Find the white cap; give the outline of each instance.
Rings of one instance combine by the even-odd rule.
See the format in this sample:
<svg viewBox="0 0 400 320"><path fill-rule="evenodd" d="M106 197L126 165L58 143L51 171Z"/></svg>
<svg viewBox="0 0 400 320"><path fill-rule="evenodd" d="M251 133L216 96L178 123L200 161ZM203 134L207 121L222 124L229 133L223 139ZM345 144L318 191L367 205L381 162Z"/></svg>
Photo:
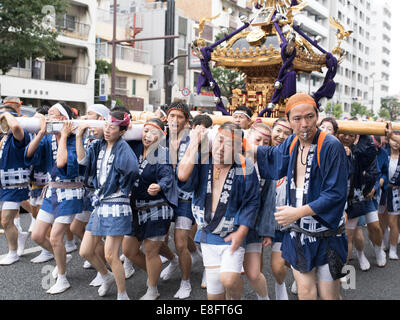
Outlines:
<svg viewBox="0 0 400 320"><path fill-rule="evenodd" d="M91 111L96 113L99 115L104 117L104 119L107 119L109 115L110 111L107 107L102 104L94 104L90 106L89 106L87 110L87 111Z"/></svg>

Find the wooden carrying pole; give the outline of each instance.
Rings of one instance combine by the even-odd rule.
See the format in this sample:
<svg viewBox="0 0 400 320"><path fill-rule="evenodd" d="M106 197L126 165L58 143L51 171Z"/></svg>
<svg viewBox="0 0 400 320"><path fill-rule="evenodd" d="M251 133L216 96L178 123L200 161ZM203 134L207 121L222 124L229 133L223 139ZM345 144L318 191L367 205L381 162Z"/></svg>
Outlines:
<svg viewBox="0 0 400 320"><path fill-rule="evenodd" d="M337 120L338 126L338 133L352 134L384 136L385 134L386 122L361 121ZM142 121L146 121L154 117L154 113L148 112L130 111L134 118L133 120ZM209 115L212 119L214 125L221 125L226 122L230 121L233 122L233 117L229 116L215 115ZM272 127L273 123L278 119L274 118L261 118L262 122ZM400 123L392 123L393 129L394 131L400 130ZM191 111L193 117L199 113ZM252 119L255 120L256 118Z"/></svg>

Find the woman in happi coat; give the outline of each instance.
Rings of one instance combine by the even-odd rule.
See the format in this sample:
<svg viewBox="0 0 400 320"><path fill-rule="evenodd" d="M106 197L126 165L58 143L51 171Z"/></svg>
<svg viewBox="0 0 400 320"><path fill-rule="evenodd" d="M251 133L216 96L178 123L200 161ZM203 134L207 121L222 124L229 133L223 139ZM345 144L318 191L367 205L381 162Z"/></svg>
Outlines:
<svg viewBox="0 0 400 320"><path fill-rule="evenodd" d="M79 168L77 161L75 136L72 132L72 123L66 123L60 133L46 134L46 119L42 114L36 114L41 120L40 130L25 150L25 164L36 166L43 164L49 176L48 188L44 188L43 193L44 199L38 214L32 234L32 239L49 252L54 254L57 266L53 272L53 277L57 277L57 282L46 293L57 294L69 289L70 285L66 277L66 269L67 257L63 237L69 229L75 215L82 212L84 190ZM68 106L58 103L49 108L48 114L49 120L72 120L73 112ZM47 233L51 226L50 239L47 238Z"/></svg>
<svg viewBox="0 0 400 320"><path fill-rule="evenodd" d="M173 168L169 161L168 149L160 145L161 140L165 139L164 125L161 120L154 118L145 123L141 141L132 143L131 144L139 163L139 175L134 184L132 191L131 204L134 215L131 237L125 237L123 245L123 253L127 258L140 267L146 270L148 275L147 290L146 294L140 299L144 300L153 300L159 297L157 286L161 271L162 265L160 255L166 234L167 234L174 216L173 208L177 206L178 202L178 193ZM143 241L145 254L139 249Z"/></svg>
<svg viewBox="0 0 400 320"><path fill-rule="evenodd" d="M138 175L138 168L137 159L127 142L120 138L125 134L130 123L130 119L127 113L115 111L111 112L104 126L104 139L93 141L85 152L82 138L85 127L81 126L77 134L77 153L79 163L86 167L86 176L91 177L95 191L93 203L94 209L88 222L80 250L80 255L90 262L93 267L102 275L103 281L98 290L99 296L107 295L115 280L117 287L119 300L129 300L126 290L124 269L119 258L119 251L124 236L132 233L132 211L130 205L130 196L133 185ZM107 263L111 266L112 274L107 268L105 263L95 254L95 249L102 237L106 237L105 244L105 256Z"/></svg>

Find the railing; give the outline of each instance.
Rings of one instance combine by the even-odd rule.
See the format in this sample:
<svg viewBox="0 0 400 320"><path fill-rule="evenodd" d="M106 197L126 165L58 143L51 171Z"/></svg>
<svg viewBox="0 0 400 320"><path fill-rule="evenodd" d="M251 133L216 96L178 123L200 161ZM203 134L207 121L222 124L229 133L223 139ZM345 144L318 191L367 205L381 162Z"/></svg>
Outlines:
<svg viewBox="0 0 400 320"><path fill-rule="evenodd" d="M66 64L53 62L45 62L45 80L54 81L66 82L78 84L87 84L87 81L89 72L89 68L83 67L76 67L70 64Z"/></svg>
<svg viewBox="0 0 400 320"><path fill-rule="evenodd" d="M83 23L75 21L64 21L66 22L61 21L61 23L56 23L57 30L66 36L83 40L88 40L88 36L90 31L90 25Z"/></svg>
<svg viewBox="0 0 400 320"><path fill-rule="evenodd" d="M142 50L136 48L132 48L127 46L117 45L116 52L116 59L141 63L146 64L150 64L150 56L148 51ZM105 43L96 44L96 58L101 59L112 59L112 45Z"/></svg>

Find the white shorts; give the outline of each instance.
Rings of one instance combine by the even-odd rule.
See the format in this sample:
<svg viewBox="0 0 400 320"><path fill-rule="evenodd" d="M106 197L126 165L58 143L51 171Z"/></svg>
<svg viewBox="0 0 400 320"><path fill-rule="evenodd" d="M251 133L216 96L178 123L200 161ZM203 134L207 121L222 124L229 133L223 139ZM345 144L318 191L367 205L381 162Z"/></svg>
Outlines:
<svg viewBox="0 0 400 320"><path fill-rule="evenodd" d="M177 216L175 222L175 229L191 230L193 222L192 219L182 216Z"/></svg>
<svg viewBox="0 0 400 320"><path fill-rule="evenodd" d="M378 212L376 211L372 211L374 212L367 213L365 216L367 225L371 223L379 221ZM356 218L347 220L346 229L353 230L354 230L357 228L357 224L359 219L359 217Z"/></svg>
<svg viewBox="0 0 400 320"><path fill-rule="evenodd" d="M30 197L29 201L32 207L33 206L41 206L43 202L43 198L39 197Z"/></svg>
<svg viewBox="0 0 400 320"><path fill-rule="evenodd" d="M272 245L272 252L281 252L281 250L282 242L274 242Z"/></svg>
<svg viewBox="0 0 400 320"><path fill-rule="evenodd" d="M0 211L3 210L19 210L20 206L20 202L1 201L0 201Z"/></svg>
<svg viewBox="0 0 400 320"><path fill-rule="evenodd" d="M213 267L220 266L220 273L227 272L238 273L240 274L242 269L245 251L244 247L240 247L233 253L231 253L231 245L217 245L201 243L201 249L203 257L203 263L204 267Z"/></svg>
<svg viewBox="0 0 400 320"><path fill-rule="evenodd" d="M261 253L262 251L262 243L249 243L251 244L247 244L245 248L245 253Z"/></svg>
<svg viewBox="0 0 400 320"><path fill-rule="evenodd" d="M395 211L393 212L388 212L388 215L400 215L400 211Z"/></svg>
<svg viewBox="0 0 400 320"><path fill-rule="evenodd" d="M148 240L156 242L162 242L166 239L165 238L166 235L159 235L161 236L156 236L148 238L145 238L145 240Z"/></svg>
<svg viewBox="0 0 400 320"><path fill-rule="evenodd" d="M55 222L63 224L70 224L73 222L75 215L75 214L63 216L60 216L55 219L54 220L54 215L45 211L41 209L39 211L36 219L47 223L52 224Z"/></svg>
<svg viewBox="0 0 400 320"><path fill-rule="evenodd" d="M87 223L88 223L90 218L91 212L89 211L85 211L81 213L75 215L75 219L76 219L82 222Z"/></svg>

